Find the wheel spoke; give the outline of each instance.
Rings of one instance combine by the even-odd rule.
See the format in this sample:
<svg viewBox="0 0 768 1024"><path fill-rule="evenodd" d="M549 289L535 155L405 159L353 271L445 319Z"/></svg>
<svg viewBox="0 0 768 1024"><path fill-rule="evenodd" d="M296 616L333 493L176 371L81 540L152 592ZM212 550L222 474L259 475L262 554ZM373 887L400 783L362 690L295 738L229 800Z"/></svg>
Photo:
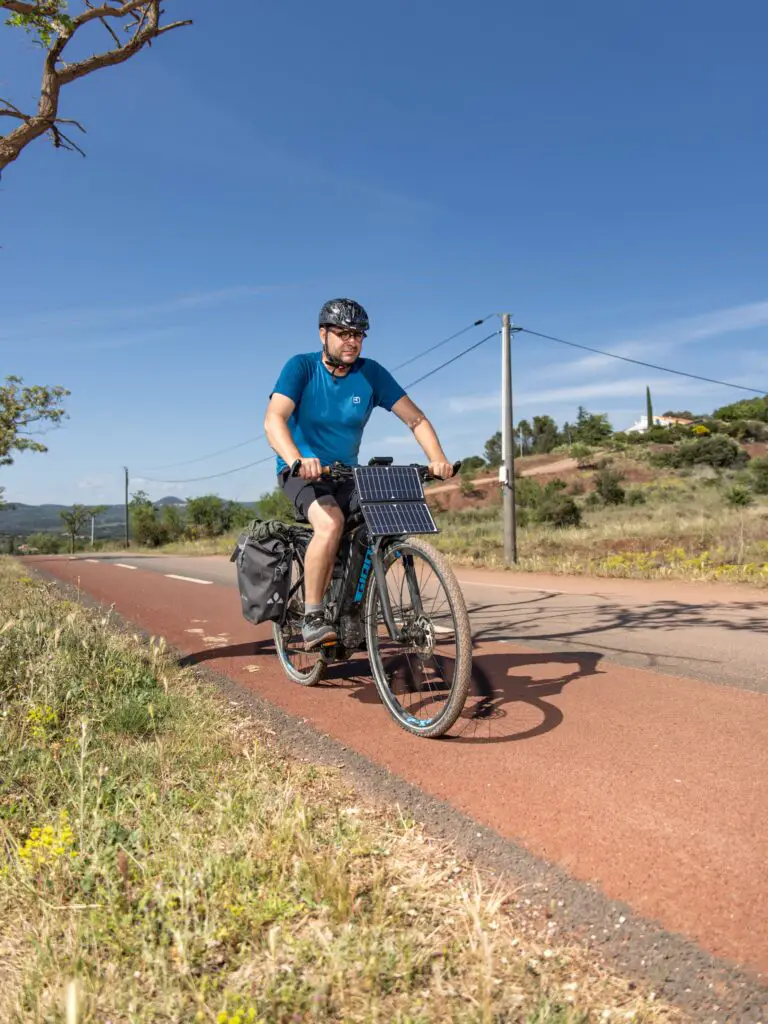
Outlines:
<svg viewBox="0 0 768 1024"><path fill-rule="evenodd" d="M389 637L377 595L374 602L376 613L376 651L371 651L371 656L379 658L387 685L386 702L392 712L414 731L432 726L445 711L455 681L458 663L457 638L450 598L440 577L424 555L404 544L401 555L408 554L412 568L407 568L403 557L393 558L385 567L385 581L395 622L399 629L407 626L410 633L409 641L400 644ZM410 570L422 611L417 618L407 576Z"/></svg>

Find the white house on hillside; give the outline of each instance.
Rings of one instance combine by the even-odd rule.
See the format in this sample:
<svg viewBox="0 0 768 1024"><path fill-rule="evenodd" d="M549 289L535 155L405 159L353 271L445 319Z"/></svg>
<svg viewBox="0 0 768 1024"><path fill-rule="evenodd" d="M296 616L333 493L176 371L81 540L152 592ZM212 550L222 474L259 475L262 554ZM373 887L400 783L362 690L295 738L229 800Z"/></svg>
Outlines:
<svg viewBox="0 0 768 1024"><path fill-rule="evenodd" d="M653 416L654 426L670 427L676 425L690 425L693 421L689 419L685 418L666 416ZM648 422L647 415L643 415L630 427L626 429L626 433L645 433L648 429Z"/></svg>

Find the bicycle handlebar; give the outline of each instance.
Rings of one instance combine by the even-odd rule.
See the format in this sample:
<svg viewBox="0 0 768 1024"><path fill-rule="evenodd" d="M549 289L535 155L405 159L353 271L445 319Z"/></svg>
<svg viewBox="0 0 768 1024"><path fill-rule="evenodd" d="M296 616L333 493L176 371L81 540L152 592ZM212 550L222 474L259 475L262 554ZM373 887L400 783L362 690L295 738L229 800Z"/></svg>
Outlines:
<svg viewBox="0 0 768 1024"><path fill-rule="evenodd" d="M321 478L332 480L352 478L355 467L346 466L340 463L335 463L331 465L322 467ZM429 467L413 463L409 465L416 468L422 481L426 482L445 479L431 475ZM290 476L297 477L303 460L296 460L290 468ZM454 476L459 472L462 462L458 461L452 464Z"/></svg>

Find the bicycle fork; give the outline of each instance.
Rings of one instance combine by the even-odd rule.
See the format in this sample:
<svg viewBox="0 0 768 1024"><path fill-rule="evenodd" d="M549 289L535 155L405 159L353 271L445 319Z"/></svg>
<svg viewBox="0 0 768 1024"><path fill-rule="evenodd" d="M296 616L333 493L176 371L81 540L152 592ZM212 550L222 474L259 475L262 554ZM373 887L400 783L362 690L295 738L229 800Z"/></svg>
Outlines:
<svg viewBox="0 0 768 1024"><path fill-rule="evenodd" d="M374 542L371 553L375 584L378 590L384 620L391 639L396 642L401 644L408 641L407 630L399 629L395 622L385 578L385 569L381 552L382 542L388 538L377 537ZM423 615L423 610L420 593L416 579L413 558L409 553L399 555L402 561L412 606L416 619Z"/></svg>

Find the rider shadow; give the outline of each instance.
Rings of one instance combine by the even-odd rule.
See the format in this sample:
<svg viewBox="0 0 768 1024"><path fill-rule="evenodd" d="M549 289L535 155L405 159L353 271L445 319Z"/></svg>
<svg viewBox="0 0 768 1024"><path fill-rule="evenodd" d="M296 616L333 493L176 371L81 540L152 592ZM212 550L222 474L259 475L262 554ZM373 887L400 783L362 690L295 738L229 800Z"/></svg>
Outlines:
<svg viewBox="0 0 768 1024"><path fill-rule="evenodd" d="M533 738L553 730L563 722L562 710L545 699L560 695L567 683L599 673L598 666L604 655L593 651L527 652L483 654L474 656L470 692L462 715L445 738L456 743L491 743L514 742ZM350 696L363 703L380 703L380 698L371 678L367 658L354 661L355 675L350 677L350 664L331 666L325 683L345 683L350 690ZM388 660L386 667L396 692L419 693L422 689L419 680L415 678L411 659L401 655ZM545 667L563 665L571 670L542 679L517 673L524 665ZM453 659L443 658L445 674L449 676L453 669Z"/></svg>

